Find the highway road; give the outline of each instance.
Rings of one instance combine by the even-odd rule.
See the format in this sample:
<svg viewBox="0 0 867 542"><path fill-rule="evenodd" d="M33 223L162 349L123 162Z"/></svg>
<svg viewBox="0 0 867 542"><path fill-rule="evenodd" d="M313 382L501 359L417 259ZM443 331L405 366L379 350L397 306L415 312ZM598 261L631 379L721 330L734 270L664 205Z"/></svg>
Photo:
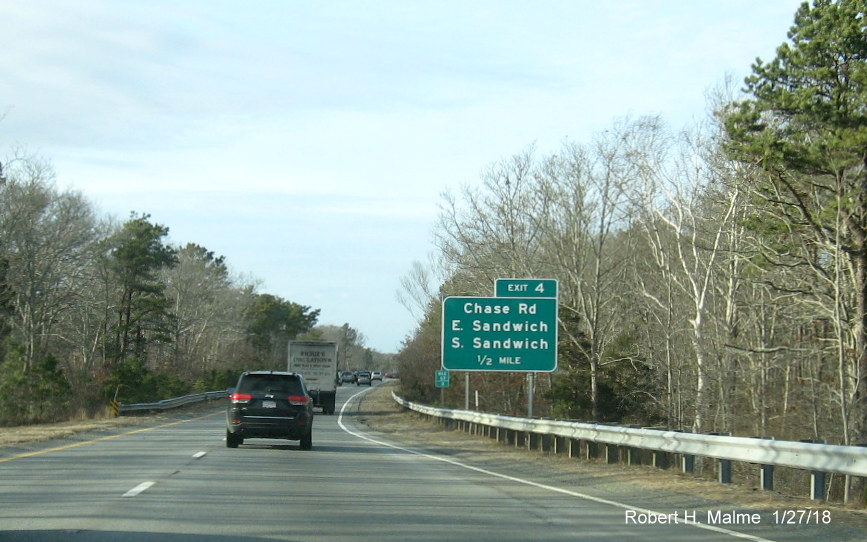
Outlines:
<svg viewBox="0 0 867 542"><path fill-rule="evenodd" d="M313 451L301 451L295 441L251 440L236 449L225 448L225 420L222 408L160 424L52 442L25 449L0 449L0 540L79 541L310 541L314 540L353 541L592 541L663 540L667 541L812 540L824 526L785 528L769 525L765 515L761 525L736 527L741 534L724 525L696 526L683 522L689 507L663 509L668 525L658 516L648 525L649 510L583 490L524 475L505 465L497 470L461 459L446 449L417 449L390 436L372 433L356 422L357 398L370 390L349 386L338 389L339 415L315 417Z"/></svg>

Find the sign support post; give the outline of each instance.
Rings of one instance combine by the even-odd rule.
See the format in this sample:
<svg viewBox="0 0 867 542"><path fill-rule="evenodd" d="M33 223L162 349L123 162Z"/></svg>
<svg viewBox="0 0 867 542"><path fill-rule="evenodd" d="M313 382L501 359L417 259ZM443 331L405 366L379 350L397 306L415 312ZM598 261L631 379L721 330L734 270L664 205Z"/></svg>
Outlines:
<svg viewBox="0 0 867 542"><path fill-rule="evenodd" d="M470 410L470 373L465 371L465 410Z"/></svg>
<svg viewBox="0 0 867 542"><path fill-rule="evenodd" d="M534 410L534 402L535 380L535 373L532 372L528 374L528 418L533 418Z"/></svg>

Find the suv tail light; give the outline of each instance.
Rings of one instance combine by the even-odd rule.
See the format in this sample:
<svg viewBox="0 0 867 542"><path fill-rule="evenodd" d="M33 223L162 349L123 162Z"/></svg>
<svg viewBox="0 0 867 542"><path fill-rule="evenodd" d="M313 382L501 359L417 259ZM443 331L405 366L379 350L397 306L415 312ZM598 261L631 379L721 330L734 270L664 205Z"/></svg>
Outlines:
<svg viewBox="0 0 867 542"><path fill-rule="evenodd" d="M230 399L233 404L246 404L250 402L253 397L251 394L234 393L230 395Z"/></svg>
<svg viewBox="0 0 867 542"><path fill-rule="evenodd" d="M309 402L309 397L304 395L289 395L288 398L289 404L297 406L301 405L305 405Z"/></svg>

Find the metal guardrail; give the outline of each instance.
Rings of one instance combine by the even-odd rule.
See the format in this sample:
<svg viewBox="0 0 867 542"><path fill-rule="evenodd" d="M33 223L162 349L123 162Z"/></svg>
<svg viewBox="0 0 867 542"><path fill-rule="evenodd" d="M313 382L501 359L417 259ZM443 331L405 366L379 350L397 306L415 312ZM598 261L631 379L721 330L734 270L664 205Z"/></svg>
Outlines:
<svg viewBox="0 0 867 542"><path fill-rule="evenodd" d="M482 413L473 411L442 409L414 403L402 399L393 392L394 400L405 407L428 416L536 435L547 435L620 447L681 454L685 458L700 456L726 461L736 461L761 465L764 478L767 474L767 467L790 467L810 471L813 477L814 490L812 495L815 500L824 498L825 472L867 478L867 448L859 446L848 446L742 437L686 433L666 430L626 427L551 420L520 418ZM772 489L773 483L766 484L763 479L763 489Z"/></svg>
<svg viewBox="0 0 867 542"><path fill-rule="evenodd" d="M117 408L118 415L122 415L133 412L154 411L163 411L198 402L222 398L227 396L225 389L220 391L213 391L173 398L151 403L119 404Z"/></svg>

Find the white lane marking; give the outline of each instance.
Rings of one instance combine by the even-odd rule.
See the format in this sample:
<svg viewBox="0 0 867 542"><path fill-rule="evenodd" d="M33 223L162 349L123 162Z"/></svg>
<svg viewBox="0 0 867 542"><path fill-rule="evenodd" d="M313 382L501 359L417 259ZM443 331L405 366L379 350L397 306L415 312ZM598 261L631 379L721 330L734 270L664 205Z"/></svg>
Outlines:
<svg viewBox="0 0 867 542"><path fill-rule="evenodd" d="M358 438L383 446L403 451L407 453L445 463L491 476L574 497L627 510L631 510L641 513L661 516L665 514L648 509L634 506L569 490L535 482L496 472L466 464L449 458L432 455L378 440L352 430L346 427L343 423L344 411L352 400L364 393L369 392L370 388L354 394L341 407L339 416L337 421L342 430ZM699 522L689 522L685 524L698 528L756 542L775 542L772 540Z"/></svg>
<svg viewBox="0 0 867 542"><path fill-rule="evenodd" d="M208 453L205 451L200 451L193 455L192 458L197 459L199 459L205 456Z"/></svg>
<svg viewBox="0 0 867 542"><path fill-rule="evenodd" d="M147 481L149 482L144 482L135 487L123 494L123 497L133 497L138 495L145 491L156 483L152 481Z"/></svg>

